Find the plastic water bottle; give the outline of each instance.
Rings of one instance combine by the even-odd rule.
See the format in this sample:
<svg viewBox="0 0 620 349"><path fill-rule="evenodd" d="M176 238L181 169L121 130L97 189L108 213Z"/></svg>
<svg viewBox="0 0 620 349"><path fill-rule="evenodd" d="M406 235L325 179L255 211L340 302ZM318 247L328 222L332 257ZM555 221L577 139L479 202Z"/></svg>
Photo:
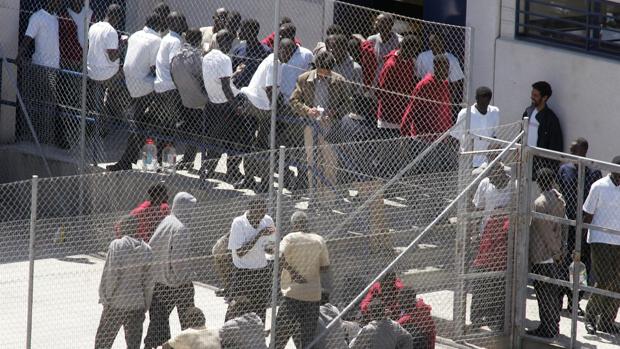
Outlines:
<svg viewBox="0 0 620 349"><path fill-rule="evenodd" d="M141 158L142 162L141 167L143 171L149 172L153 172L157 171L158 166L157 157L157 148L153 140L149 138L146 140L146 144L142 147Z"/></svg>
<svg viewBox="0 0 620 349"><path fill-rule="evenodd" d="M172 144L167 144L164 148L162 152L162 167L164 172L169 174L173 174L176 172L177 156L176 150Z"/></svg>
<svg viewBox="0 0 620 349"><path fill-rule="evenodd" d="M569 267L569 274L570 282L573 283L574 279L574 273L576 268L578 270L577 271L579 279L579 284L585 286L587 282L587 280L586 267L584 263L580 261L575 262L574 260Z"/></svg>

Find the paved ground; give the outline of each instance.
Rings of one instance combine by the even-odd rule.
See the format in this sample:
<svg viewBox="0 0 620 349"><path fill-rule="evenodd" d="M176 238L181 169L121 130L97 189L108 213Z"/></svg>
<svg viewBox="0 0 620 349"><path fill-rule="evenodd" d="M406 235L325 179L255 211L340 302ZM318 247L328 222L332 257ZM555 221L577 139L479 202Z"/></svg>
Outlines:
<svg viewBox="0 0 620 349"><path fill-rule="evenodd" d="M98 304L98 286L104 260L93 256L79 255L60 260L56 259L37 260L35 267L33 321L33 348L80 348L92 348L102 306ZM25 348L27 308L28 262L20 262L0 265L0 314L4 315L0 320L0 336L3 340L2 348ZM221 298L216 297L208 285L196 284L196 293L195 302L206 314L208 327L217 328L223 324L226 305ZM440 291L421 295L425 301L433 306L433 316L440 320L451 321L452 291ZM597 336L586 335L582 322L578 325L579 347L588 348L620 348L620 340L604 334ZM561 325L562 336L558 340L566 344L570 333L570 319L563 315ZM527 303L528 320L537 320L536 300L530 297ZM175 312L171 315L172 333L177 334L180 330ZM113 348L124 348L123 334L119 333ZM535 326L535 322L528 322L526 326ZM586 306L583 300L582 307Z"/></svg>

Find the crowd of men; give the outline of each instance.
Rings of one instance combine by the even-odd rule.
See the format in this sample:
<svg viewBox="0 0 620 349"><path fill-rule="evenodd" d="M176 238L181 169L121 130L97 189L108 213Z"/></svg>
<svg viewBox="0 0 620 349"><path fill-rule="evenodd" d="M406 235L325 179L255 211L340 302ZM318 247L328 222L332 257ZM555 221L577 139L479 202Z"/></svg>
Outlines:
<svg viewBox="0 0 620 349"><path fill-rule="evenodd" d="M277 103L277 143L293 147L321 146L317 152L308 151L296 174L285 174L286 187L297 191L316 184L305 176L316 163L333 164L320 169L325 179L315 185L324 185L341 180L334 170L343 157L330 145L347 141L409 137L427 144L452 128L451 145L462 141L462 121L467 115L474 139L472 166L476 174L488 167L497 151L492 141L500 121L500 109L491 105L492 91L484 86L476 89L476 103L454 115L454 101L460 101L464 76L459 59L446 50L445 38L436 33L425 36L394 33L394 18L387 14L377 15L372 36L348 35L338 24L328 27L325 42L318 43L313 51L303 47L290 18L281 19L278 52L274 52L275 32L259 40L260 26L256 19L242 19L238 12L218 8L209 27L190 28L184 15L162 3L146 19L144 28L126 38L117 30L124 16L122 7L111 4L102 20L90 25L87 48L82 32L92 12L73 0L63 9L59 0L48 0L45 6L31 16L18 58L24 63L28 46L34 40L34 52L28 73L40 99L54 93L56 83L48 69L79 69L83 50L87 50L90 109L98 114L94 136L103 138L110 126L105 122L126 92L130 99L126 109L135 128L119 161L107 170L129 170L137 160L146 136L158 138L159 148L170 142L187 145L179 167L192 170L197 152L203 151L204 166L197 170L204 176L212 176L222 154L242 154L269 149L272 102ZM130 347L139 346L145 311L149 311L149 328L144 344L151 349L170 340L169 314L176 306L185 337L203 336L204 319L193 303L192 267L184 264L191 246L186 224L197 201L189 193L178 193L170 210L158 189L153 189L152 202L137 208L117 228L118 238L110 246L100 292L104 310L97 338L98 347L108 347L122 324ZM223 275L234 275L221 282L226 286L229 307L226 316L232 332L253 324L262 329L269 304L271 265L266 256L273 247L274 224L260 201L253 201L246 213L233 221L230 234L221 238L213 249L231 254L230 263L217 266ZM295 326L277 328L277 347L283 347L291 336L300 348L313 340L317 321L334 309L325 300L320 276L328 271L329 255L322 237L307 232L305 215L297 212L292 218L295 229L281 243L283 301L277 319ZM535 219L531 222L530 255L532 273L567 280L570 261L584 259L591 282L606 290L619 292L618 264L620 242L612 234L591 229L582 242L581 255L574 256L576 234L573 226L564 239L559 224ZM618 201L618 174L603 177L599 171L586 170L585 207L577 207L577 173L574 165L535 158L534 178L541 192L534 204L536 211L574 220L581 209L587 223L619 229L613 204ZM395 277L377 284L376 297L365 304L365 321L358 335L345 336L344 347L404 348L434 336L429 326L403 326L410 321L417 324L418 317L407 313L424 307L407 291L403 297L380 297L387 284L394 294L403 287ZM509 206L516 190L513 173L499 163L479 185L472 203L485 214L478 228L477 251L471 267L480 272L506 270L509 217L495 212ZM529 118L527 145L563 152L561 121L546 103L553 93L549 83L541 81L532 84L531 103L523 115ZM502 280L472 288L472 325L502 328L505 288ZM225 179L237 187L265 193L270 185L269 170L263 157L229 157ZM528 333L546 338L558 335L562 295L573 293L552 284L536 281L535 286L542 325ZM587 332L618 333L615 321L619 302L594 293L585 311ZM377 176L390 177L402 163L402 158L389 145ZM136 265L135 260L143 261L129 280L121 278L115 265ZM580 138L571 145L571 153L585 157L589 143ZM68 145L62 124L55 123L55 143L63 148ZM223 347L242 339L234 335L224 336L226 325L212 338L219 338ZM183 338L164 345L181 349ZM41 115L56 114L48 102ZM136 275L145 276L137 283Z"/></svg>

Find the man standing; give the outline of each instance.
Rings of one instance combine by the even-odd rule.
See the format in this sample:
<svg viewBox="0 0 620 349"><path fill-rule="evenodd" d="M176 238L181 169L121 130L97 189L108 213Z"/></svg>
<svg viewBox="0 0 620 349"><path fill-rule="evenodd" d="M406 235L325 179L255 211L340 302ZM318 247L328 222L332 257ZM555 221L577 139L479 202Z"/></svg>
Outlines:
<svg viewBox="0 0 620 349"><path fill-rule="evenodd" d="M183 117L181 129L183 138L188 139L194 142L201 142L205 132L204 115L204 110L209 100L206 92L202 74L202 51L201 46L202 34L198 28L193 28L188 30L185 37L186 41L181 50L172 60L171 65L171 74L176 87L179 92L183 106ZM178 166L179 169L193 170L198 148L195 144L186 144L185 152L182 161Z"/></svg>
<svg viewBox="0 0 620 349"><path fill-rule="evenodd" d="M529 117L529 127L527 145L533 147L538 147L561 152L564 150L562 129L558 118L552 109L548 107L547 103L552 94L552 89L549 83L542 81L532 84L531 98L532 104L524 112L523 117ZM535 158L533 169L535 174L537 169L547 167L553 169L557 169L559 164L555 161L546 159Z"/></svg>
<svg viewBox="0 0 620 349"><path fill-rule="evenodd" d="M187 29L187 22L184 15L176 11L170 13L166 19L169 32L162 40L157 54L156 63L156 77L154 83L155 96L154 111L156 114L156 120L154 124L158 132L162 133L164 137L169 137L174 133L170 130L175 129L177 120L181 112L182 104L182 100L172 78L171 69L171 61L180 51L184 42L183 34ZM158 148L163 150L163 142L160 141ZM157 156L161 158L161 152Z"/></svg>
<svg viewBox="0 0 620 349"><path fill-rule="evenodd" d="M354 86L350 89L357 95L362 95L363 74L361 66L358 63L354 62L347 49L348 42L346 36L342 34L334 34L328 36L325 43L325 47L327 51L331 52L335 59L335 64L333 68L333 71L341 75Z"/></svg>
<svg viewBox="0 0 620 349"><path fill-rule="evenodd" d="M279 85L282 78L282 66L289 61L297 48L294 42L288 39L283 39L280 43L280 49L277 53L278 77L278 82L274 81L273 70L274 58L273 53L263 60L257 69L248 86L241 89L241 92L247 99L244 104L244 111L248 117L254 119L257 125L257 134L253 140L252 147L254 151L262 151L269 150L270 146L270 129L273 87ZM252 189L258 193L263 193L267 192L271 181L269 177L269 166L260 153L258 156L251 156L244 159L245 178L241 181L235 184L235 188L239 188L243 187ZM285 98L278 89L278 100L281 101ZM253 176L257 176L262 179L259 185L254 180ZM279 105L284 102L278 102Z"/></svg>
<svg viewBox="0 0 620 349"><path fill-rule="evenodd" d="M377 63L377 68L375 78L375 86L378 82L379 75L383 67L384 61L384 57L394 50L398 48L402 38L401 36L393 31L394 19L392 15L384 13L377 15L374 25L374 30L376 34L369 36L366 40L374 46L374 52Z"/></svg>
<svg viewBox="0 0 620 349"><path fill-rule="evenodd" d="M590 245L592 270L596 277L596 287L607 291L620 292L620 238L617 234L609 233L593 229L589 229L587 241ZM595 182L592 186L583 207L584 222L590 224L620 231L620 222L618 212L618 204L620 200L620 172L614 172ZM620 328L614 323L620 303L618 299L610 298L593 293L587 304L586 311L585 327L589 334L594 334L598 331L614 334L620 333ZM616 165L620 165L620 156L615 156L611 162Z"/></svg>
<svg viewBox="0 0 620 349"><path fill-rule="evenodd" d="M36 135L42 143L52 144L53 143L62 148L68 148L69 144L65 136L65 127L64 123L57 114L57 71L60 67L59 24L56 14L60 5L60 0L47 0L41 9L32 14L28 21L28 25L19 50L18 61L25 96L26 108L31 118ZM17 125L23 130L24 137L30 133L25 118ZM34 52L29 62L26 54L34 40ZM54 118L53 132L48 124L49 118Z"/></svg>
<svg viewBox="0 0 620 349"><path fill-rule="evenodd" d="M236 121L236 103L235 99L239 91L232 82L233 77L232 62L230 57L224 53L229 51L236 36L224 28L218 32L215 42L216 46L211 48L209 52L202 59L202 74L205 87L210 102L206 112L207 129L210 140L216 142L212 155L207 158L206 169L202 169L210 175L214 174L219 159L225 151L231 155L229 150L233 150L237 146L236 129L231 129L231 125ZM232 184L236 182L236 174L240 171L239 167L241 158L231 156L228 162L226 174L226 181Z"/></svg>
<svg viewBox="0 0 620 349"><path fill-rule="evenodd" d="M120 328L124 326L125 338L128 349L139 349L142 336L145 313L149 310L152 293L151 270L152 256L151 248L137 236L138 230L138 221L136 217L128 216L120 222L120 230L124 236L111 242L108 251L99 288L99 302L104 306L95 340L95 349L106 349L111 348Z"/></svg>
<svg viewBox="0 0 620 349"><path fill-rule="evenodd" d="M170 331L169 318L171 312L176 306L182 330L190 327L188 316L188 310L194 307L194 287L192 281L194 275L193 246L190 227L192 222L192 217L197 209L197 199L187 192L180 192L174 197L171 213L160 224L153 235L149 243L153 251L153 260L155 265L153 269L154 287L149 326L144 342L145 348L157 348L170 339Z"/></svg>
<svg viewBox="0 0 620 349"><path fill-rule="evenodd" d="M166 187L162 182L149 187L148 192L149 200L144 201L130 212L130 215L138 219L137 238L148 243L153 233L166 216L170 215L170 209L168 203L168 191ZM116 238L121 238L120 231Z"/></svg>
<svg viewBox="0 0 620 349"><path fill-rule="evenodd" d="M299 117L309 119L318 124L318 130L311 125L304 128L304 143L308 168L314 169L313 176L319 171L317 186L326 191L328 195L334 196L331 187L337 185L336 169L338 160L333 148L327 144L337 142L340 123L343 117L351 111L350 92L350 86L342 76L332 71L335 61L333 55L329 52L320 52L315 61L316 69L300 75L297 84L290 101L291 107ZM310 188L314 187L314 179L308 178ZM314 147L321 147L315 151L318 155L316 160ZM319 131L317 136L314 132Z"/></svg>
<svg viewBox="0 0 620 349"><path fill-rule="evenodd" d="M89 81L91 85L91 106L94 111L98 113L96 125L96 133L103 131L99 128L108 123L106 119L111 115L106 115L107 107L112 104L110 97L116 94L120 77L118 74L120 65L119 36L115 28L120 24L123 18L123 10L118 4L113 4L108 7L104 20L94 24L90 27L88 37L89 42L88 49L87 64ZM95 138L103 135L101 134L95 134Z"/></svg>
<svg viewBox="0 0 620 349"><path fill-rule="evenodd" d="M93 10L89 7L84 7L84 0L70 0L61 18L59 18L59 36L63 38L60 42L60 48L61 66L64 68L81 72L81 68L83 56L83 50L85 42L85 22L91 23L93 19Z"/></svg>
<svg viewBox="0 0 620 349"><path fill-rule="evenodd" d="M419 54L416 61L416 70L419 77L421 78L429 74L434 73L434 59L436 56L443 55L448 59L449 63L448 79L451 84L464 79L464 74L461 68L459 60L451 53L446 51L444 39L440 34L432 34L428 36L429 47L430 49Z"/></svg>
<svg viewBox="0 0 620 349"><path fill-rule="evenodd" d="M490 138L496 138L497 134L497 128L500 123L500 112L498 107L490 105L492 97L492 92L490 88L484 86L476 89L476 103L470 107L470 120L469 131L473 136L473 150L481 152L488 150L490 142L475 136L482 136ZM468 117L467 109L463 108L459 113L457 121L457 126L451 131L451 135L462 143L465 139L465 118ZM486 158L485 154L478 154L473 156L472 165L474 169L478 168L486 162Z"/></svg>
<svg viewBox="0 0 620 349"><path fill-rule="evenodd" d="M560 264L564 255L563 246L563 227L561 223L538 218L533 218L530 224L529 261L532 273L555 279L560 278L561 272ZM538 304L540 324L536 329L528 330L526 334L547 338L553 338L559 334L560 313L562 306L562 300L561 287L554 284L535 280L534 287ZM534 211L540 213L561 218L565 218L565 202L560 193L554 188L556 173L549 169L545 168L539 170L537 176L539 185L542 192L534 203Z"/></svg>
<svg viewBox="0 0 620 349"><path fill-rule="evenodd" d="M127 51L123 67L125 82L131 98L129 113L132 117L135 129L129 134L127 146L118 163L106 167L110 171L130 170L132 163L136 163L145 137L141 134L152 122L146 113L147 108L152 105L154 94L155 68L157 56L161 41L159 33L164 27L163 18L156 14L152 14L147 17L145 27L141 30L136 32L129 37Z"/></svg>
<svg viewBox="0 0 620 349"><path fill-rule="evenodd" d="M577 211L578 199L578 170L577 165L571 162L560 165L559 176L559 188L566 202L566 215L568 219L575 220ZM574 252L576 244L576 232L575 227L569 226L569 230L567 238L567 250L563 265L564 279L569 280L569 267L574 259ZM588 277L588 284L592 287L591 269L590 246L587 242L587 230L581 233L581 248L579 259L585 264ZM592 184L602 178L601 171L585 166L584 178L585 178L583 197L584 201L587 199ZM589 144L587 140L583 138L579 138L571 143L570 150L571 154L582 157L586 157L588 152ZM566 287L562 291L568 296L568 312L572 314L572 299L573 293L570 288ZM586 315L580 307L578 310L580 316ZM583 296L584 291L580 291L579 295L580 301Z"/></svg>
<svg viewBox="0 0 620 349"><path fill-rule="evenodd" d="M248 206L248 210L241 216L235 218L231 226L228 249L232 251L233 263L236 268L234 275L231 281L231 292L232 300L227 310L226 321L248 313L254 313L259 316L264 324L269 303L271 283L271 271L265 254L274 242L275 227L272 218L266 214L267 208L263 199L253 199Z"/></svg>
<svg viewBox="0 0 620 349"><path fill-rule="evenodd" d="M450 92L448 83L449 61L447 57L440 55L434 58L434 69L433 73L427 75L418 83L413 92L412 97L403 115L400 129L403 136L415 137L419 135L430 135L425 138L430 142L437 138L452 126Z"/></svg>
<svg viewBox="0 0 620 349"><path fill-rule="evenodd" d="M259 41L258 36L260 29L260 23L255 19L245 19L241 24L239 36L241 43L233 48L232 53L232 58L233 70L239 69L237 67L244 66L243 70L235 77L234 81L236 88L242 88L248 86L254 74L263 60L273 51L270 48Z"/></svg>
<svg viewBox="0 0 620 349"><path fill-rule="evenodd" d="M289 338L293 337L297 348L304 348L310 344L317 331L317 320L320 314L321 286L321 274L328 272L330 263L328 250L325 241L321 236L308 232L307 217L305 213L299 211L292 214L291 221L293 232L285 236L280 243L280 261L282 266L281 290L284 297L279 308L276 321L278 325L276 329L276 349L283 349L288 342Z"/></svg>
<svg viewBox="0 0 620 349"><path fill-rule="evenodd" d="M226 25L228 17L229 11L225 8L218 8L215 12L212 18L214 22L213 26L203 27L199 29L202 33L202 38L201 45L204 52L208 52L215 40L214 39L215 35L221 30L226 29Z"/></svg>
<svg viewBox="0 0 620 349"><path fill-rule="evenodd" d="M283 65L282 74L281 91L285 98L285 102L289 101L295 88L298 77L309 69L314 58L312 52L306 48L297 45L295 50L292 56L287 63ZM294 41L296 33L296 26L292 23L286 23L280 26L280 40L287 39Z"/></svg>

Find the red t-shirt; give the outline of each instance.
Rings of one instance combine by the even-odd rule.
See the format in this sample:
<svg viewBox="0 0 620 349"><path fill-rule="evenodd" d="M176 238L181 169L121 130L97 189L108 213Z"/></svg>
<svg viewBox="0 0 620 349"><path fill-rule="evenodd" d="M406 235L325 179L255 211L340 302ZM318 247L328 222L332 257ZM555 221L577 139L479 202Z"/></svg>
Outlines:
<svg viewBox="0 0 620 349"><path fill-rule="evenodd" d="M273 49L275 37L275 32L273 32L261 40L261 43L267 46L272 49ZM297 38L294 39L294 40L297 45L300 46L301 46L301 41Z"/></svg>
<svg viewBox="0 0 620 349"><path fill-rule="evenodd" d="M391 309L395 311L395 312L399 311L398 306L398 293L405 287L401 279L397 278L394 284L394 288L397 292L393 294L387 295L384 297L383 301L386 307ZM376 282L378 283L373 284L368 292L361 302L360 307L362 314L366 314L369 306L373 299L378 296L382 295L382 291L381 282Z"/></svg>
<svg viewBox="0 0 620 349"><path fill-rule="evenodd" d="M138 219L138 238L148 243L155 230L164 218L170 214L170 209L168 203L164 202L158 207L151 206L151 202L147 200L142 203L131 211L130 214ZM117 233L116 231L117 238L120 238L121 233L117 226Z"/></svg>
<svg viewBox="0 0 620 349"><path fill-rule="evenodd" d="M510 226L509 217L505 215L496 215L490 217L485 225L481 238L477 254L473 264L476 267L485 269L487 271L502 271L506 270L507 258L507 238L508 230Z"/></svg>
<svg viewBox="0 0 620 349"><path fill-rule="evenodd" d="M415 309L410 313L403 315L397 322L404 327L408 324L412 324L426 336L426 341L428 345L427 349L432 349L435 347L436 335L436 325L434 320L431 315L432 307L424 302L423 299L419 298L416 303Z"/></svg>
<svg viewBox="0 0 620 349"><path fill-rule="evenodd" d="M77 26L67 9L58 17L59 23L60 51L61 63L66 64L81 64L83 56L82 48L78 39ZM91 16L91 23L93 19Z"/></svg>
<svg viewBox="0 0 620 349"><path fill-rule="evenodd" d="M425 138L432 141L448 130L452 125L451 104L449 84L447 80L440 81L435 78L433 74L427 74L417 85L414 90L410 101L402 118L401 127L401 134L404 136L414 137L418 135L429 135Z"/></svg>
<svg viewBox="0 0 620 349"><path fill-rule="evenodd" d="M393 124L400 125L409 102L409 94L416 88L415 63L414 59L405 60L398 56L398 50L394 50L385 56L385 62L379 76L378 89L376 92L378 99L377 119Z"/></svg>
<svg viewBox="0 0 620 349"><path fill-rule="evenodd" d="M378 64L374 47L374 43L370 41L365 41L361 43L360 62L361 68L362 66L364 84L367 86L371 86L374 84L377 70ZM410 91L406 92L409 93Z"/></svg>

